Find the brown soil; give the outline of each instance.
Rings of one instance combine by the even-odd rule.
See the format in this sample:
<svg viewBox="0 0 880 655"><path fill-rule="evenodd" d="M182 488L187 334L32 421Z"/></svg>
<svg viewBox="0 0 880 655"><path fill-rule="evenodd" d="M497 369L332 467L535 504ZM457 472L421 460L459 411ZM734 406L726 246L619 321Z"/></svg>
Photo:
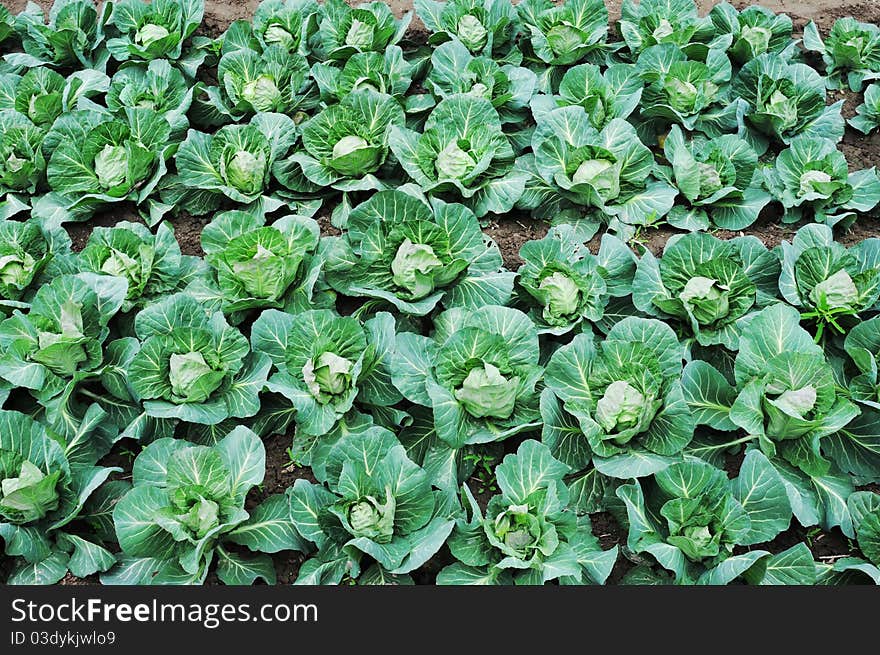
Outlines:
<svg viewBox="0 0 880 655"><path fill-rule="evenodd" d="M493 239L498 245L503 257L505 266L511 270L517 270L522 263L519 252L522 245L531 240L540 239L546 235L549 226L545 222L535 220L525 215L519 217L501 217L493 220L484 228L484 232Z"/></svg>
<svg viewBox="0 0 880 655"><path fill-rule="evenodd" d="M64 225L71 238L73 250L77 252L81 251L87 243L92 231L96 227L111 227L122 221L127 221L143 223L132 205L126 203L96 214L87 221L76 223L68 223ZM211 215L198 217L182 212L179 216L168 219L174 229L177 241L184 255L191 255L204 256L200 241L201 229L211 220Z"/></svg>
<svg viewBox="0 0 880 655"><path fill-rule="evenodd" d="M196 217L184 213L172 221L175 230L175 234L183 254L202 256L204 253L201 247L200 237L202 229L211 219L211 216Z"/></svg>
<svg viewBox="0 0 880 655"><path fill-rule="evenodd" d="M253 490L247 500L247 508L252 507L271 495L284 493L288 488L292 487L295 481L301 478L313 483L317 482L310 469L299 467L292 463L287 452L291 445L290 437L285 435L277 434L264 439L264 444L266 451L266 473L262 484Z"/></svg>
<svg viewBox="0 0 880 655"><path fill-rule="evenodd" d="M598 539L603 551L616 546L622 549L626 546L626 533L621 527L610 512L601 512L590 515L593 533ZM623 577L636 565L624 556L619 555L606 584L612 585L619 584Z"/></svg>
<svg viewBox="0 0 880 655"><path fill-rule="evenodd" d="M291 438L286 435L277 434L264 439L266 454L266 472L263 483L252 491L245 504L248 510L271 495L284 493L298 479L305 479L313 483L317 482L310 470L298 467L292 464L286 452L291 444ZM277 584L291 584L297 579L299 569L307 557L301 552L283 551L273 556L277 578Z"/></svg>
<svg viewBox="0 0 880 655"><path fill-rule="evenodd" d="M854 541L849 540L838 528L828 531L817 528L805 528L793 522L793 526L783 532L770 542L759 544L745 548L736 548L734 553L756 550L766 550L772 553L779 553L800 543L806 544L817 562L828 564L844 557L858 556L858 549Z"/></svg>
<svg viewBox="0 0 880 655"><path fill-rule="evenodd" d="M88 586L101 584L96 576L90 576L86 578L78 578L69 573L57 584L64 586Z"/></svg>
<svg viewBox="0 0 880 655"><path fill-rule="evenodd" d="M136 213L126 206L100 212L94 215L87 221L76 223L68 223L64 226L71 238L73 251L80 252L86 245L93 229L97 227L112 227L121 221L141 222Z"/></svg>
<svg viewBox="0 0 880 655"><path fill-rule="evenodd" d="M322 237L323 236L338 236L342 234L341 230L332 225L331 220L329 215L325 214L320 216L316 219L320 227Z"/></svg>

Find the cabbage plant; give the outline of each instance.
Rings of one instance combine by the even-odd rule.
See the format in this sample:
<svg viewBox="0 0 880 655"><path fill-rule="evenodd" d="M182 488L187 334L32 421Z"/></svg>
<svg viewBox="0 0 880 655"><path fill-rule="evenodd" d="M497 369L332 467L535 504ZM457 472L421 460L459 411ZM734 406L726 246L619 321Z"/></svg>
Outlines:
<svg viewBox="0 0 880 655"><path fill-rule="evenodd" d="M302 192L317 191L330 187L346 191L364 191L384 188L384 184L376 175L388 156L390 132L403 127L405 120L403 109L393 97L365 88L346 95L340 103L327 107L301 125L303 150L297 151L280 163L276 173L280 182L293 190Z"/></svg>
<svg viewBox="0 0 880 655"><path fill-rule="evenodd" d="M834 370L819 347L814 344L808 333L797 325L797 311L780 303L756 314L746 329L735 367L738 393L730 411L730 420L754 439L786 481L786 490L796 518L803 526L820 525L828 529L837 526L846 534L853 535L849 516L840 510L839 499L853 492L853 478L842 471L853 469L847 460L863 448L857 435L866 433L857 423L860 411L837 381ZM787 336L782 340L765 338L771 332ZM852 434L847 434L851 424L855 430Z"/></svg>
<svg viewBox="0 0 880 655"><path fill-rule="evenodd" d="M3 99L0 103L3 109L13 109L30 120L36 126L45 131L51 127L57 117L66 110L65 99L67 93L67 83L64 77L46 66L29 70L22 75L6 74L0 77L0 83L3 89Z"/></svg>
<svg viewBox="0 0 880 655"><path fill-rule="evenodd" d="M880 377L877 372L880 361L880 316L859 322L850 329L844 341L844 349L852 365L845 368L847 386L851 398L862 412L842 429L825 440L824 447L839 469L859 480L877 482L880 460L873 446L880 415Z"/></svg>
<svg viewBox="0 0 880 655"><path fill-rule="evenodd" d="M826 329L841 335L877 308L880 297L880 239L867 239L849 249L834 240L832 229L824 225L807 225L798 230L791 242L785 241L780 245L782 266L779 282L780 293L787 302L801 311L802 318L817 325L817 338L821 338Z"/></svg>
<svg viewBox="0 0 880 655"><path fill-rule="evenodd" d="M532 210L536 217L553 218L561 215L582 218L585 208L595 210L596 218L614 222L613 227L620 229L620 223L633 225L663 218L674 205L677 190L666 183L650 177L655 164L653 153L641 142L634 127L623 119L613 119L599 132L593 127L585 110L580 105L557 108L543 116L532 137L533 155L523 155L516 166L530 174L519 207Z"/></svg>
<svg viewBox="0 0 880 655"><path fill-rule="evenodd" d="M306 549L291 520L287 498L279 493L246 510L245 501L249 491L262 483L265 475L265 448L257 435L240 425L211 446L196 445L181 439L159 438L140 452L133 465L132 488L116 501L112 511L114 528L122 551L118 566L101 576L102 584L202 584L216 561L216 576L226 585L249 585L259 578L273 585L276 579L274 565L268 554L286 550L300 551Z"/></svg>
<svg viewBox="0 0 880 655"><path fill-rule="evenodd" d="M448 0L444 2L433 0L415 0L414 5L417 14L431 34L428 41L432 45L439 45L451 41L456 41L463 45L473 56L483 56L505 63L518 64L521 54L515 46L515 41L521 30L520 20L516 8L506 0Z"/></svg>
<svg viewBox="0 0 880 655"><path fill-rule="evenodd" d="M305 56L289 52L281 46L270 46L259 52L250 48L236 48L224 54L220 59L217 70L218 87L207 87L206 92L213 108L228 120L239 121L258 112L273 112L293 115L299 109L315 103L310 94L309 67Z"/></svg>
<svg viewBox="0 0 880 655"><path fill-rule="evenodd" d="M850 557L843 558L831 564L830 568L832 572L838 575L845 574L858 577L860 582L864 580L864 576L875 584L880 584L880 495L870 491L858 491L851 494L847 500L847 508L852 516L858 547L864 558Z"/></svg>
<svg viewBox="0 0 880 655"><path fill-rule="evenodd" d="M106 97L107 108L118 116L124 117L126 108L144 108L152 110L161 115L171 127L170 139L177 141L182 140L189 125L187 114L192 103L193 95L196 87L188 85L182 72L174 67L166 60L154 60L145 65L130 65L120 69L111 78Z"/></svg>
<svg viewBox="0 0 880 655"><path fill-rule="evenodd" d="M876 316L868 320L861 321L848 332L844 344L845 350L856 367L858 374L853 376L850 381L849 388L853 399L862 405L880 411L880 362L880 317Z"/></svg>
<svg viewBox="0 0 880 655"><path fill-rule="evenodd" d="M160 419L176 419L188 423L214 425L228 418L245 418L256 415L260 408L259 394L264 386L272 363L265 354L251 351L248 341L236 328L230 326L221 312L209 313L196 298L185 293L176 293L144 308L135 316L134 329L140 344L126 367L130 386L137 400L141 401L147 416Z"/></svg>
<svg viewBox="0 0 880 655"><path fill-rule="evenodd" d="M314 288L321 270L322 262L315 255L319 237L319 226L313 219L294 215L283 216L268 224L266 218L257 213L233 210L219 214L202 229L201 242L206 261L214 271L217 282L200 289L191 284L189 291L209 301L216 301L220 309L233 320L239 319L238 313L257 308L293 306L308 307L312 301Z"/></svg>
<svg viewBox="0 0 880 655"><path fill-rule="evenodd" d="M47 65L60 68L89 69L103 70L109 58L109 52L105 43L105 28L113 9L113 3L105 3L99 11L94 0L55 0L48 12L48 22L41 6L31 1L16 18L16 31L20 34L23 53L13 53L5 56L6 61L15 66L33 67Z"/></svg>
<svg viewBox="0 0 880 655"><path fill-rule="evenodd" d="M412 13L408 12L400 19L396 19L388 5L383 2L373 1L350 6L342 0L326 0L323 5L322 17L319 24L316 49L323 59L336 60L345 60L352 55L359 52L384 52L388 46L395 45L401 40L412 18Z"/></svg>
<svg viewBox="0 0 880 655"><path fill-rule="evenodd" d="M115 118L111 115L83 110L67 114L54 125L51 135L58 141L47 164L47 180L49 188L53 191L52 204L60 210L65 220L84 220L100 207L124 201L131 201L147 210L155 204L153 193L167 169L166 163L176 144L169 144L171 127L162 115L146 107L125 108L123 118Z"/></svg>
<svg viewBox="0 0 880 655"><path fill-rule="evenodd" d="M641 477L653 474L675 462L694 435L694 419L684 397L681 381L683 349L671 328L658 320L628 317L613 326L603 341L597 344L591 334L577 335L569 344L558 349L550 358L545 374L547 390L542 396L543 440L555 455L577 470L585 469L590 459L600 473L617 478ZM576 436L563 438L559 426L562 421L576 431Z"/></svg>
<svg viewBox="0 0 880 655"><path fill-rule="evenodd" d="M205 267L198 257L182 255L172 227L164 222L159 224L154 234L142 224L122 221L111 228L95 227L91 233L85 247L79 254L80 268L85 271L118 277L125 280L127 284L126 297L120 308L124 312L143 307L181 289L195 277L204 274Z"/></svg>
<svg viewBox="0 0 880 655"><path fill-rule="evenodd" d="M690 58L697 60L704 60L708 44L717 33L709 17L700 17L694 0L624 0L621 9L621 19L617 25L631 57L634 61L643 50L656 45L671 44L681 49Z"/></svg>
<svg viewBox="0 0 880 655"><path fill-rule="evenodd" d="M322 62L315 63L311 69L311 74L319 89L322 99L328 104L338 103L351 93L363 89L369 89L379 93L394 96L401 104L405 104L404 95L410 88L415 66L405 59L403 52L399 46L389 46L384 53L372 52L357 53L348 58L342 67Z"/></svg>
<svg viewBox="0 0 880 655"><path fill-rule="evenodd" d="M824 438L840 430L860 413L836 382L833 371L822 350L799 324L799 313L789 306L779 303L754 314L744 327L735 366L738 394L730 410L730 420L758 441L760 448L771 458L777 457L800 470L806 476L819 478L831 472L831 462L821 448ZM767 337L774 334L786 336L781 340Z"/></svg>
<svg viewBox="0 0 880 655"><path fill-rule="evenodd" d="M737 478L729 480L724 471L700 459L689 457L656 474L652 481L636 481L618 488L616 494L625 503L629 526L627 545L631 552L648 555L662 567L673 574L677 584L700 584L723 585L742 578L752 584L778 584L784 582L776 576L785 576L788 584L814 584L815 566L809 549L802 543L775 555L760 549L737 549L769 541L789 526L792 513L783 479L759 450L751 450L746 456ZM784 561L787 571L774 572Z"/></svg>
<svg viewBox="0 0 880 655"><path fill-rule="evenodd" d="M613 64L603 71L599 66L592 64L580 64L567 69L562 77L557 95L540 94L532 98L531 107L536 122L541 123L543 115L558 107L577 105L585 110L593 127L599 131L615 118L628 119L640 104L644 84L634 64Z"/></svg>
<svg viewBox="0 0 880 655"><path fill-rule="evenodd" d="M824 78L815 70L804 64L786 62L783 58L768 53L754 59L745 65L733 80L731 88L735 95L749 104L740 125L740 135L751 142L760 155L767 150L769 141L791 144L795 137L802 136L839 141L843 136L845 125L841 115L842 101L826 106L826 95Z"/></svg>
<svg viewBox="0 0 880 655"><path fill-rule="evenodd" d="M829 88L841 88L847 86L854 92L861 92L866 81L880 78L880 27L872 23L861 22L851 16L836 20L824 42L816 25L812 20L806 27L804 33L804 45L807 50L819 53L823 58L826 69L826 83Z"/></svg>
<svg viewBox="0 0 880 655"><path fill-rule="evenodd" d="M257 113L248 124L226 125L211 135L191 129L175 154L177 174L163 183L162 201L173 206L179 206L196 215L201 215L217 209L225 199L239 205L248 205L268 195L273 164L287 154L298 138L298 130L292 119L281 114L271 113Z"/></svg>
<svg viewBox="0 0 880 655"><path fill-rule="evenodd" d="M557 5L549 0L524 0L516 6L523 28L523 37L527 37L532 56L538 61L546 65L558 66L575 64L587 60L598 64L612 47L606 42L608 29L608 13L603 0L567 0Z"/></svg>
<svg viewBox="0 0 880 655"><path fill-rule="evenodd" d="M0 218L8 218L28 207L28 195L36 192L45 174L46 163L42 147L44 132L34 125L28 118L12 109L2 109L0 113L0 200Z"/></svg>
<svg viewBox="0 0 880 655"><path fill-rule="evenodd" d="M854 490L850 472L866 471L872 456L863 443L872 432L870 416L863 417L837 379L835 368L807 331L801 327L797 310L783 303L776 303L743 320L740 344L732 372L723 373L706 362L694 361L685 368L683 382L687 399L699 424L706 424L730 436L705 440L693 451L708 456L745 442L754 442L769 459L774 469L783 477L786 492L794 515L802 526L820 525L825 529L837 527L852 537L852 520L840 503Z"/></svg>
<svg viewBox="0 0 880 655"><path fill-rule="evenodd" d="M780 272L779 260L756 237L747 236L724 240L700 232L670 237L659 260L647 250L639 262L633 283L633 302L638 309L649 315L679 323L681 331L703 346L722 345L731 350L738 350L741 334L741 318L777 300L777 282Z"/></svg>
<svg viewBox="0 0 880 655"><path fill-rule="evenodd" d="M709 16L718 34L731 34L733 39L727 52L735 63L741 66L755 58L768 53L786 60L792 59L797 53L796 42L792 37L793 26L791 18L785 14L779 14L759 5L748 6L739 11L727 2L721 2L711 9Z"/></svg>
<svg viewBox="0 0 880 655"><path fill-rule="evenodd" d="M9 10L4 7L0 7L0 43L2 43L15 34L15 17Z"/></svg>
<svg viewBox="0 0 880 655"><path fill-rule="evenodd" d="M46 401L60 394L68 383L87 377L98 369L103 361L102 345L110 333L108 322L119 310L126 297L127 284L124 279L88 273L58 275L49 282L40 286L30 302L30 307L26 314L18 310L0 324L0 376L12 384L29 390L38 399Z"/></svg>
<svg viewBox="0 0 880 655"><path fill-rule="evenodd" d="M712 139L696 136L688 142L677 125L672 128L664 142L665 157L672 167L667 176L686 199L690 206L678 205L671 210L668 220L674 226L690 230L707 229L713 224L723 229L740 230L752 225L773 198L763 187L763 178L759 171L757 154L749 143L735 135L727 134Z"/></svg>
<svg viewBox="0 0 880 655"><path fill-rule="evenodd" d="M25 309L31 295L38 289L41 273L54 256L52 240L36 222L25 222L2 220L0 224L0 315L5 316L14 308Z"/></svg>
<svg viewBox="0 0 880 655"><path fill-rule="evenodd" d="M254 13L252 21L253 34L263 48L278 46L291 53L306 55L311 53L312 39L317 32L321 14L321 8L315 0L261 0Z"/></svg>
<svg viewBox="0 0 880 655"><path fill-rule="evenodd" d="M65 440L30 417L17 411L0 410L0 539L3 543L3 554L12 567L6 584L48 585L57 583L69 572L78 577L85 577L110 568L116 561L115 556L92 539L78 535L75 523L88 499L112 473L122 469L96 466L95 461L107 451L85 453L73 443ZM92 435L85 429L80 438L89 439Z"/></svg>
<svg viewBox="0 0 880 655"><path fill-rule="evenodd" d="M538 393L536 386L543 374L539 361L538 337L536 329L527 315L515 309L498 306L485 306L475 310L456 308L445 311L434 319L435 330L432 338L411 332L399 332L391 359L394 372L393 383L410 402L432 409L436 436L450 449L459 449L467 445L499 441L536 427L539 423Z"/></svg>
<svg viewBox="0 0 880 655"><path fill-rule="evenodd" d="M116 61L149 61L160 59L176 61L189 55L183 50L184 42L191 37L202 22L204 11L204 0L153 0L148 3L143 0L119 0L113 5L113 10L108 23L108 33L115 32L119 35L107 39L107 47ZM193 69L184 69L191 73Z"/></svg>
<svg viewBox="0 0 880 655"><path fill-rule="evenodd" d="M480 219L490 213L503 214L510 211L522 194L525 182L525 174L514 166L515 154L510 142L503 132L499 116L489 99L466 94L456 94L443 99L427 118L422 134L396 125L391 128L389 142L391 149L405 171L427 194L467 205Z"/></svg>
<svg viewBox="0 0 880 655"><path fill-rule="evenodd" d="M705 62L690 60L676 45L664 44L644 49L636 62L636 69L645 82L640 104L640 114L643 119L660 126L676 124L689 131L701 131L713 137L736 128L736 113L739 103L729 101L729 83L731 76L731 67L728 58L721 50L715 49L710 50Z"/></svg>
<svg viewBox="0 0 880 655"><path fill-rule="evenodd" d="M536 88L537 80L535 73L526 68L508 64L500 65L487 56L474 57L460 41L452 40L437 47L431 57L432 68L425 81L425 86L441 100L456 94L465 94L490 100L497 111L503 124L522 122L528 114L528 107Z"/></svg>
<svg viewBox="0 0 880 655"><path fill-rule="evenodd" d="M523 584L536 585L558 580L559 584L604 584L617 558L617 545L604 551L593 533L589 516L576 516L568 507L570 493L563 479L568 470L567 466L553 457L547 447L535 440L525 440L514 454L508 454L495 469L500 493L492 496L484 512L466 485L462 493L469 506L470 518L456 520L456 527L449 541L449 549L457 561L442 570L437 577L437 584Z"/></svg>
<svg viewBox="0 0 880 655"><path fill-rule="evenodd" d="M765 185L785 209L784 222L795 222L806 216L812 216L816 222L825 223L832 226L838 223L851 224L858 214L871 211L880 203L880 179L875 168L850 173L845 156L831 139L799 138L779 154L773 167L764 168Z"/></svg>
<svg viewBox="0 0 880 655"><path fill-rule="evenodd" d="M603 235L597 257L592 255L582 242L573 226L563 225L552 227L544 239L524 243L519 253L523 263L517 273L521 301L529 310L529 316L538 328L539 334L561 335L579 327L583 321L599 323L610 298L628 296L632 291L631 283L635 270L635 256L622 241L611 235Z"/></svg>
<svg viewBox="0 0 880 655"><path fill-rule="evenodd" d="M445 307L463 307L475 309L487 304L502 305L509 301L513 287L514 274L503 270L502 257L495 243L485 240L475 216L466 206L434 199L429 203L399 190L379 191L367 201L354 208L349 215L344 236L325 240L326 281L341 294L374 299L376 304L389 304L401 313L419 316L429 314L440 302Z"/></svg>
<svg viewBox="0 0 880 655"><path fill-rule="evenodd" d="M346 434L329 447L316 471L316 477L321 484L312 484L303 479L297 480L287 493L290 504L290 513L302 537L315 545L317 552L301 566L296 584L339 584L343 578L358 579L372 562L389 575L405 575L426 563L445 543L454 526L450 511L439 492L433 492L427 473L411 460L393 433L379 426L369 426Z"/></svg>
<svg viewBox="0 0 880 655"><path fill-rule="evenodd" d="M391 383L390 363L394 347L395 321L389 313L381 312L364 323L353 317L342 317L328 309L315 309L292 314L270 309L264 311L253 324L251 338L254 350L270 358L275 370L265 388L286 397L296 410L295 418L298 434L319 437L327 433L354 407L355 403L387 407L399 402L401 396Z"/></svg>
<svg viewBox="0 0 880 655"><path fill-rule="evenodd" d="M875 83L868 86L865 91L864 96L864 102L856 108L857 115L849 119L849 124L860 132L867 135L880 127L880 84Z"/></svg>
<svg viewBox="0 0 880 655"><path fill-rule="evenodd" d="M97 105L93 99L108 92L109 78L101 72L93 70L76 71L66 77L47 67L30 68L22 75L0 72L0 111L11 110L24 117L43 133L53 132L57 119L79 109L89 109L101 113L106 113L105 109ZM47 159L57 143L58 139L49 138L44 145L41 159Z"/></svg>

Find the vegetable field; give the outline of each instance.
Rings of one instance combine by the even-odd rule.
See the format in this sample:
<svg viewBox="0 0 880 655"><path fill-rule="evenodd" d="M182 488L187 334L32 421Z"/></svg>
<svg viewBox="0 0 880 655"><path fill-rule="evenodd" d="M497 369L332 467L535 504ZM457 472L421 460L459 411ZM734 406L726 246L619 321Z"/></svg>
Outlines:
<svg viewBox="0 0 880 655"><path fill-rule="evenodd" d="M322 1L66 0L39 4L4 1L0 23L0 580L13 584L867 584L880 584L880 181L880 7L873 2L783 1L758 5L670 0L521 0L417 0L407 3Z"/></svg>

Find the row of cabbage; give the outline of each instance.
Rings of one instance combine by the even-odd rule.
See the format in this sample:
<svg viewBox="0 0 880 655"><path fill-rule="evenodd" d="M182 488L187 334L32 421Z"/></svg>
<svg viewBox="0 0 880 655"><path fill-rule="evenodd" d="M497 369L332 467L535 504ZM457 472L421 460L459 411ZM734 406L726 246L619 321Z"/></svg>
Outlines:
<svg viewBox="0 0 880 655"><path fill-rule="evenodd" d="M602 2L416 2L416 11L431 33L426 46L406 41L409 16L397 20L385 5L264 1L251 21L236 21L218 39L198 34L204 5L192 0L124 1L60 0L46 19L35 4L15 18L1 12L0 133L0 314L0 530L9 582L53 583L69 574L128 584L276 581L274 552L301 551L300 583L403 583L435 573L438 583L604 583L622 556L636 563L625 581L778 584L880 580L880 497L866 488L880 481L880 239L845 248L833 236L880 202L880 182L874 169L850 173L838 145L845 133L840 104L826 105L827 87L860 90L879 74L880 29L842 18L823 44L814 25L804 35L811 61L792 39L791 20L755 6L740 12L723 3L702 19L690 1L626 3L615 42ZM507 270L497 245L481 232L480 221L522 209L557 223L545 238L523 244L519 270ZM814 220L774 251L752 236L723 241L700 230L749 226L774 201L787 221ZM816 562L805 542L786 549L767 544L792 525L839 531L855 544L848 557ZM280 493L265 495L265 437L293 435L289 457L312 474ZM637 227L663 220L683 229L658 257L634 254L626 241ZM111 211L137 212L143 221L94 228L83 250L75 253L63 224ZM211 218L201 233L202 257L182 254L172 227L180 210ZM602 548L589 516L611 512L627 535L621 547ZM871 130L876 87L869 87L853 127ZM330 215L340 235L323 237L315 216ZM606 224L595 255L584 243ZM727 471L744 454L733 480Z"/></svg>
<svg viewBox="0 0 880 655"><path fill-rule="evenodd" d="M1 533L7 556L18 559L13 581L47 582L104 571L104 583L201 582L215 561L220 580L237 584L276 579L269 553L295 549L311 556L300 572L301 583L338 583L345 577L379 582L419 569L447 543L455 562L440 572L439 582L604 582L618 557L617 547L603 551L591 530L589 514L611 510L628 530L627 555L641 562L648 553L679 582L759 581L805 583L864 573L877 581L880 496L857 488L880 481L880 238L847 248L833 240L831 227L812 223L772 251L753 236L724 241L700 232L671 238L662 257L637 256L618 238L607 234L593 256L570 225L523 245L519 271L504 271L496 244L481 235L477 218L467 207L393 190L379 192L352 209L344 236L320 238L315 220L290 214L267 225L264 217L237 210L219 213L202 231L203 258L181 255L171 227L161 222L155 234L138 222L96 228L82 252L72 253L65 232L46 233L34 222L0 222L4 255L3 292L27 280L26 302L9 303L0 330ZM839 528L872 563L852 556L818 569L805 543L780 553L746 547L769 542L793 522L806 527ZM265 478L265 451L260 437L293 434L289 458L315 475L245 510L246 495ZM131 439L143 445L128 476L98 462ZM485 469L495 476L483 484L501 491L482 508L465 483ZM738 477L728 482L724 458L747 449ZM356 309L348 316L335 312L337 301Z"/></svg>
<svg viewBox="0 0 880 655"><path fill-rule="evenodd" d="M811 22L799 48L789 17L755 6L739 12L725 2L700 18L692 0L649 0L624 3L619 40L609 38L608 13L602 0L570 0L557 7L548 0L460 0L415 2L416 11L430 33L427 45L415 45L405 38L411 15L397 18L379 1L353 8L339 0L263 1L252 21L236 21L216 40L196 33L203 17L203 0L125 0L96 7L88 0L58 0L46 20L33 3L19 16L0 15L2 49L22 49L5 54L0 77L0 123L3 129L0 215L8 217L24 212L53 223L84 219L118 201L132 202L150 226L172 209L201 215L231 204L294 207L299 215L337 208L338 198L413 183L429 194L468 205L480 218L521 210L537 218L579 222L592 233L605 224L626 238L640 225L662 222L690 231L719 227L737 231L754 223L763 209L774 202L789 222L806 218L845 226L880 203L880 182L874 169L851 171L837 146L844 134L843 101L828 105L827 89L847 88L866 95L850 125L866 133L878 127L880 87L869 83L880 74L880 27L846 18L836 22L825 44Z"/></svg>

